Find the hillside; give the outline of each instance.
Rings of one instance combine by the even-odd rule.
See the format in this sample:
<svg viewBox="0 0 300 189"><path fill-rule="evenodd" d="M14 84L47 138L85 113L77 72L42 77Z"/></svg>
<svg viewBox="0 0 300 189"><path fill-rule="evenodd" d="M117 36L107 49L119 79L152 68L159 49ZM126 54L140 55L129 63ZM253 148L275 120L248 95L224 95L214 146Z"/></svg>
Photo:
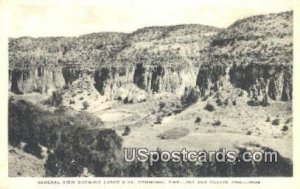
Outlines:
<svg viewBox="0 0 300 189"><path fill-rule="evenodd" d="M122 66L130 64L130 65L142 62L146 64L157 64L161 65L166 64L166 59L170 62L177 65L186 60L192 61L200 56L199 51L203 50L208 44L211 35L219 31L219 29L211 26L193 25L176 25L178 26L156 27L149 27L140 29L130 34L124 33L96 33L88 34L77 37L55 37L33 38L29 37L13 38L9 39L9 62L11 68L16 68L39 65L47 66L71 64L77 64L91 66L105 66L118 64Z"/></svg>
<svg viewBox="0 0 300 189"><path fill-rule="evenodd" d="M292 83L293 45L293 12L281 12L283 13L254 16L239 20L234 23L226 29L214 36L210 45L208 54L198 73L197 84L202 92L202 94L209 94L212 90L215 91L221 89L225 82L229 82L234 86L246 90L249 94L250 98L254 98L255 102L259 99L261 101L254 104L268 104L268 97L274 100L280 100L287 101L292 99L292 92L293 88Z"/></svg>
<svg viewBox="0 0 300 189"><path fill-rule="evenodd" d="M293 58L293 12L281 12L283 13L254 16L242 19L237 21L227 28L227 29L220 32L213 38L210 47L211 47L210 51L211 53L208 61L218 63L229 64L227 63L244 64L252 63L261 64L292 64Z"/></svg>
<svg viewBox="0 0 300 189"><path fill-rule="evenodd" d="M221 30L214 27L209 26L197 25L176 25L178 26L158 27L149 27L140 29L130 35L129 39L134 42L129 47L124 49L121 53L118 54L117 59L124 62L129 62L132 64L136 62L142 62L146 64L154 65L169 66L178 66L187 64L191 63L198 67L201 63L201 59L206 56L206 49L208 46L212 35Z"/></svg>
<svg viewBox="0 0 300 189"><path fill-rule="evenodd" d="M38 38L23 37L9 40L10 91L18 94L34 92L39 92L43 93L55 90L61 88L66 84L70 84L88 72L93 81L91 83L96 83L95 86L102 95L107 85L112 93L107 95L111 98L120 98L115 95L122 86L125 86L125 91L129 91L125 85L134 83L139 87L148 91L153 91L157 92L162 91L175 92L181 95L186 87L195 86L197 72L197 68L202 64L202 58L206 56L206 50L208 46L212 35L221 30L212 26L192 25L176 25L178 26L150 27L140 29L130 34L122 33L96 33L88 34L77 37L60 37Z"/></svg>

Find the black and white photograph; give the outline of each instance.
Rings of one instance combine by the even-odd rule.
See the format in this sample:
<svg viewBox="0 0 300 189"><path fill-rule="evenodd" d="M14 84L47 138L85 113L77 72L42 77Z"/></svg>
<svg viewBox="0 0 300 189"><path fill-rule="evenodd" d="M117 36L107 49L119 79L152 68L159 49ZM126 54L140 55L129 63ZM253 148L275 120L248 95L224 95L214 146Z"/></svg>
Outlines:
<svg viewBox="0 0 300 189"><path fill-rule="evenodd" d="M157 1L138 0L88 1L0 1L6 25L7 66L2 67L2 73L6 72L5 87L1 92L6 94L7 113L3 117L7 120L5 137L6 143L8 178L95 178L99 177L120 178L224 178L291 178L295 175L294 130L293 102L295 94L294 59L294 16L293 1L268 0L264 1L202 1L191 0Z"/></svg>

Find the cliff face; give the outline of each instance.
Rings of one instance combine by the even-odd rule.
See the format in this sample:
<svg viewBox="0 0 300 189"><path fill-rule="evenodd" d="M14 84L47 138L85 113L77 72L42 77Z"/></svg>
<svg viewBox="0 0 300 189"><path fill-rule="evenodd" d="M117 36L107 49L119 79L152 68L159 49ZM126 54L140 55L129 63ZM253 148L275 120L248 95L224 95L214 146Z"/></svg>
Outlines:
<svg viewBox="0 0 300 189"><path fill-rule="evenodd" d="M85 70L78 67L48 68L41 67L28 69L21 69L23 70L15 69L9 71L9 90L14 93L19 94L35 92L48 93L58 89L62 89L66 85L70 85L76 80L81 78L85 75L88 75L93 78L94 85L101 95L112 95L117 93L121 87L131 84L135 84L140 89L150 93L171 92L179 95L183 94L185 88L190 87L195 87L196 84L197 70L190 67L179 69L180 68L157 66L149 66L141 64L137 64L136 66L124 67L106 67L96 68L96 70Z"/></svg>
<svg viewBox="0 0 300 189"><path fill-rule="evenodd" d="M292 92L293 88L292 81L292 65L261 65L257 64L239 65L234 64L233 66L221 65L202 66L199 71L197 79L197 85L200 89L202 95L208 95L215 91L222 90L226 82L231 83L233 87L240 88L247 91L250 98L258 98L262 99L266 95L274 100L278 100L287 101L292 100Z"/></svg>
<svg viewBox="0 0 300 189"><path fill-rule="evenodd" d="M136 66L127 67L106 67L100 68L95 71L94 78L94 85L97 90L103 95L108 94L111 96L116 96L120 90L124 90L127 85L134 84L141 90L151 93L171 92L178 95L182 95L185 89L189 87L196 87L196 78L197 74L195 69L188 68L178 69L172 67L154 66L145 65L141 64L137 64Z"/></svg>
<svg viewBox="0 0 300 189"><path fill-rule="evenodd" d="M58 68L52 68L38 67L36 68L18 69L14 69L9 71L9 90L14 93L18 94L29 93L33 92L48 93L63 87L65 84L65 80L62 73L62 70Z"/></svg>
<svg viewBox="0 0 300 189"><path fill-rule="evenodd" d="M213 37L205 62L200 68L197 78L197 85L200 88L202 95L207 95L213 91L219 90L225 82L230 82L233 86L247 91L250 98L256 99L260 97L270 98L276 100L288 101L292 99L292 94L293 86L292 82L293 68L293 12L282 12L284 13L255 16L243 19L236 22L228 28L222 31Z"/></svg>
<svg viewBox="0 0 300 189"><path fill-rule="evenodd" d="M214 27L198 25L179 25L177 26L155 27L149 27L138 30L130 34L120 33L97 33L85 35L79 37L65 38L31 38L27 37L14 39L10 39L9 44L9 60L11 76L10 81L12 86L10 90L15 93L47 92L49 88L61 88L64 84L70 85L76 80L81 78L86 74L93 78L94 85L101 95L111 96L113 97L121 90L126 92L142 90L150 93L167 92L172 92L181 95L186 87L195 86L196 81L197 67L202 63L201 56L205 56L205 50L208 45L212 35L221 30ZM37 76L36 70L40 67L51 67L54 75L49 75L50 69L46 69L45 76ZM58 77L61 82L55 81ZM32 67L32 69L27 69L27 67ZM57 69L53 69L54 65Z"/></svg>
<svg viewBox="0 0 300 189"><path fill-rule="evenodd" d="M234 87L248 91L249 97L254 98L267 96L275 100L287 101L292 99L293 29L293 12L287 12L283 13L255 16L239 20L224 30L212 27L199 25L183 25L164 27L149 27L140 29L130 34L120 33L95 33L73 38L26 38L10 39L9 46L10 76L10 91L15 93L46 92L61 88L65 85L70 85L87 74L91 79L99 93L113 99L129 100L126 97L139 95L144 96L144 92L149 93L169 92L181 96L187 88L199 87L202 95L207 95L214 91L220 90L225 87L225 83L229 83Z"/></svg>

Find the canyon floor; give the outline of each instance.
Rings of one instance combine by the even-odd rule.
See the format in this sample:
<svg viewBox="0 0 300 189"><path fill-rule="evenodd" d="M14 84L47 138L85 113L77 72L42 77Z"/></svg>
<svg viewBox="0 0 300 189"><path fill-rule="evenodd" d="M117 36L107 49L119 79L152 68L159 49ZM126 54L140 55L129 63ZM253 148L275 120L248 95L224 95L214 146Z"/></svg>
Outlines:
<svg viewBox="0 0 300 189"><path fill-rule="evenodd" d="M181 150L185 148L189 150L217 150L221 148L228 150L236 150L237 148L244 147L251 149L260 149L267 147L277 151L284 157L292 159L292 102L286 102L272 101L269 106L264 107L260 106L251 106L246 103L248 99L246 95L237 98L235 104L217 105L213 96L203 99L199 99L197 102L178 112L172 109L180 99L171 94L165 93L149 95L144 102L136 103L125 103L115 100L106 100L92 92L85 91L80 93L75 97L67 93L64 96L64 105L70 108L80 111L86 111L93 114L101 119L104 123L103 127L115 129L123 139L123 147L136 148L147 148L150 150L154 150L158 148L164 150ZM29 94L31 95L14 96L17 98L24 98L33 102L38 103L45 99L38 94ZM208 103L212 104L214 109L210 111L205 109ZM89 106L83 110L82 103L84 100L88 102ZM129 127L130 131L128 135L124 135L125 127ZM162 111L168 109L168 114L163 114ZM71 105L67 102L74 101Z"/></svg>
<svg viewBox="0 0 300 189"><path fill-rule="evenodd" d="M124 147L128 147L147 148L153 150L157 148L164 150L180 150L184 148L191 150L217 150L224 147L228 150L233 150L242 146L251 148L256 147L268 147L278 151L281 155L292 159L292 129L290 111L291 104L283 103L274 103L267 107L251 107L242 101L238 104L234 106L222 107L216 107L216 110L210 112L204 109L208 101L199 101L180 113L171 115L163 118L161 123L155 123L156 117L150 112L155 112L155 105L162 99L158 98L151 101L148 101L137 104L120 104L106 110L104 110L94 113L103 120L106 126L114 128L122 135L125 126L129 126L132 132L127 136L123 136L124 142ZM278 125L273 125L272 121L277 119L280 120ZM167 97L161 98L167 101ZM197 118L202 120L198 123ZM284 131L287 127L288 131Z"/></svg>

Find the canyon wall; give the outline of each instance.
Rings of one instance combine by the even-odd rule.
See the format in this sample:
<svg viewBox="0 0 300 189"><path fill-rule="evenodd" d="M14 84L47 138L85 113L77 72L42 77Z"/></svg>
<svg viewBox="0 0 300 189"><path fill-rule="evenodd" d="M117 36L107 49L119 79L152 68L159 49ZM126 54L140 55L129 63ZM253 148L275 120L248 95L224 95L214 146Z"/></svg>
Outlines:
<svg viewBox="0 0 300 189"><path fill-rule="evenodd" d="M250 98L257 98L257 96L267 96L274 100L288 101L292 99L293 33L293 13L289 11L276 14L260 15L238 20L226 29L221 29L209 26L197 25L183 25L159 27L148 27L140 29L132 33L109 33L111 32L89 34L77 37L67 38L62 37L38 38L23 37L9 40L9 62L10 68L9 77L9 90L14 93L19 94L35 92L46 93L62 88L69 85L86 75L90 78L93 85L100 94L113 99L117 98L126 99L129 95L133 96L145 93L159 93L168 92L181 96L187 88L199 87L202 95L207 95L214 91L225 89L224 82L229 82L233 87L240 88L247 91Z"/></svg>
<svg viewBox="0 0 300 189"><path fill-rule="evenodd" d="M234 87L242 89L247 91L250 98L256 99L260 97L269 98L275 100L287 101L292 100L293 82L292 78L293 76L293 12L289 11L276 14L261 15L245 18L237 21L227 28L214 36L212 38L207 55L207 58L200 68L197 79L197 85L200 89L202 95L207 95L214 91L222 89L225 82L229 82Z"/></svg>
<svg viewBox="0 0 300 189"><path fill-rule="evenodd" d="M158 66L152 66L140 64L135 65L137 66L123 67L103 67L96 70L94 76L95 88L103 95L115 91L119 88L124 86L128 84L135 84L138 88L147 92L152 93L171 92L175 94L182 95L185 89L189 87L196 87L197 70L191 67L181 68L168 67Z"/></svg>
<svg viewBox="0 0 300 189"><path fill-rule="evenodd" d="M57 68L56 68L34 67L36 68L17 69L9 70L9 91L10 91L16 94L21 94L34 92L45 93L50 93L53 91L63 87L65 84L65 80L62 73L62 69L58 68Z"/></svg>
<svg viewBox="0 0 300 189"><path fill-rule="evenodd" d="M204 65L200 68L197 79L197 85L200 90L202 95L208 95L223 88L225 82L230 82L234 87L243 89L247 91L250 98L262 97L266 95L272 99L275 100L287 101L292 100L293 83L292 78L293 73L292 65L265 65L259 64L237 65L228 65L220 64L218 65Z"/></svg>
<svg viewBox="0 0 300 189"><path fill-rule="evenodd" d="M45 93L51 93L52 91L61 89L69 85L85 76L89 77L97 90L100 94L108 98L113 99L120 97L121 93L124 94L135 93L131 95L137 95L143 91L147 93L156 93L169 92L181 96L184 92L186 88L196 87L197 69L190 65L189 67L181 68L154 66L139 64L134 65L136 66L118 67L113 66L109 67L103 67L87 70L80 67L70 66L59 68L47 68L41 67L21 70L17 69L14 69L9 72L9 81L10 91L16 94L21 94L34 92ZM123 98L127 98L126 94Z"/></svg>

